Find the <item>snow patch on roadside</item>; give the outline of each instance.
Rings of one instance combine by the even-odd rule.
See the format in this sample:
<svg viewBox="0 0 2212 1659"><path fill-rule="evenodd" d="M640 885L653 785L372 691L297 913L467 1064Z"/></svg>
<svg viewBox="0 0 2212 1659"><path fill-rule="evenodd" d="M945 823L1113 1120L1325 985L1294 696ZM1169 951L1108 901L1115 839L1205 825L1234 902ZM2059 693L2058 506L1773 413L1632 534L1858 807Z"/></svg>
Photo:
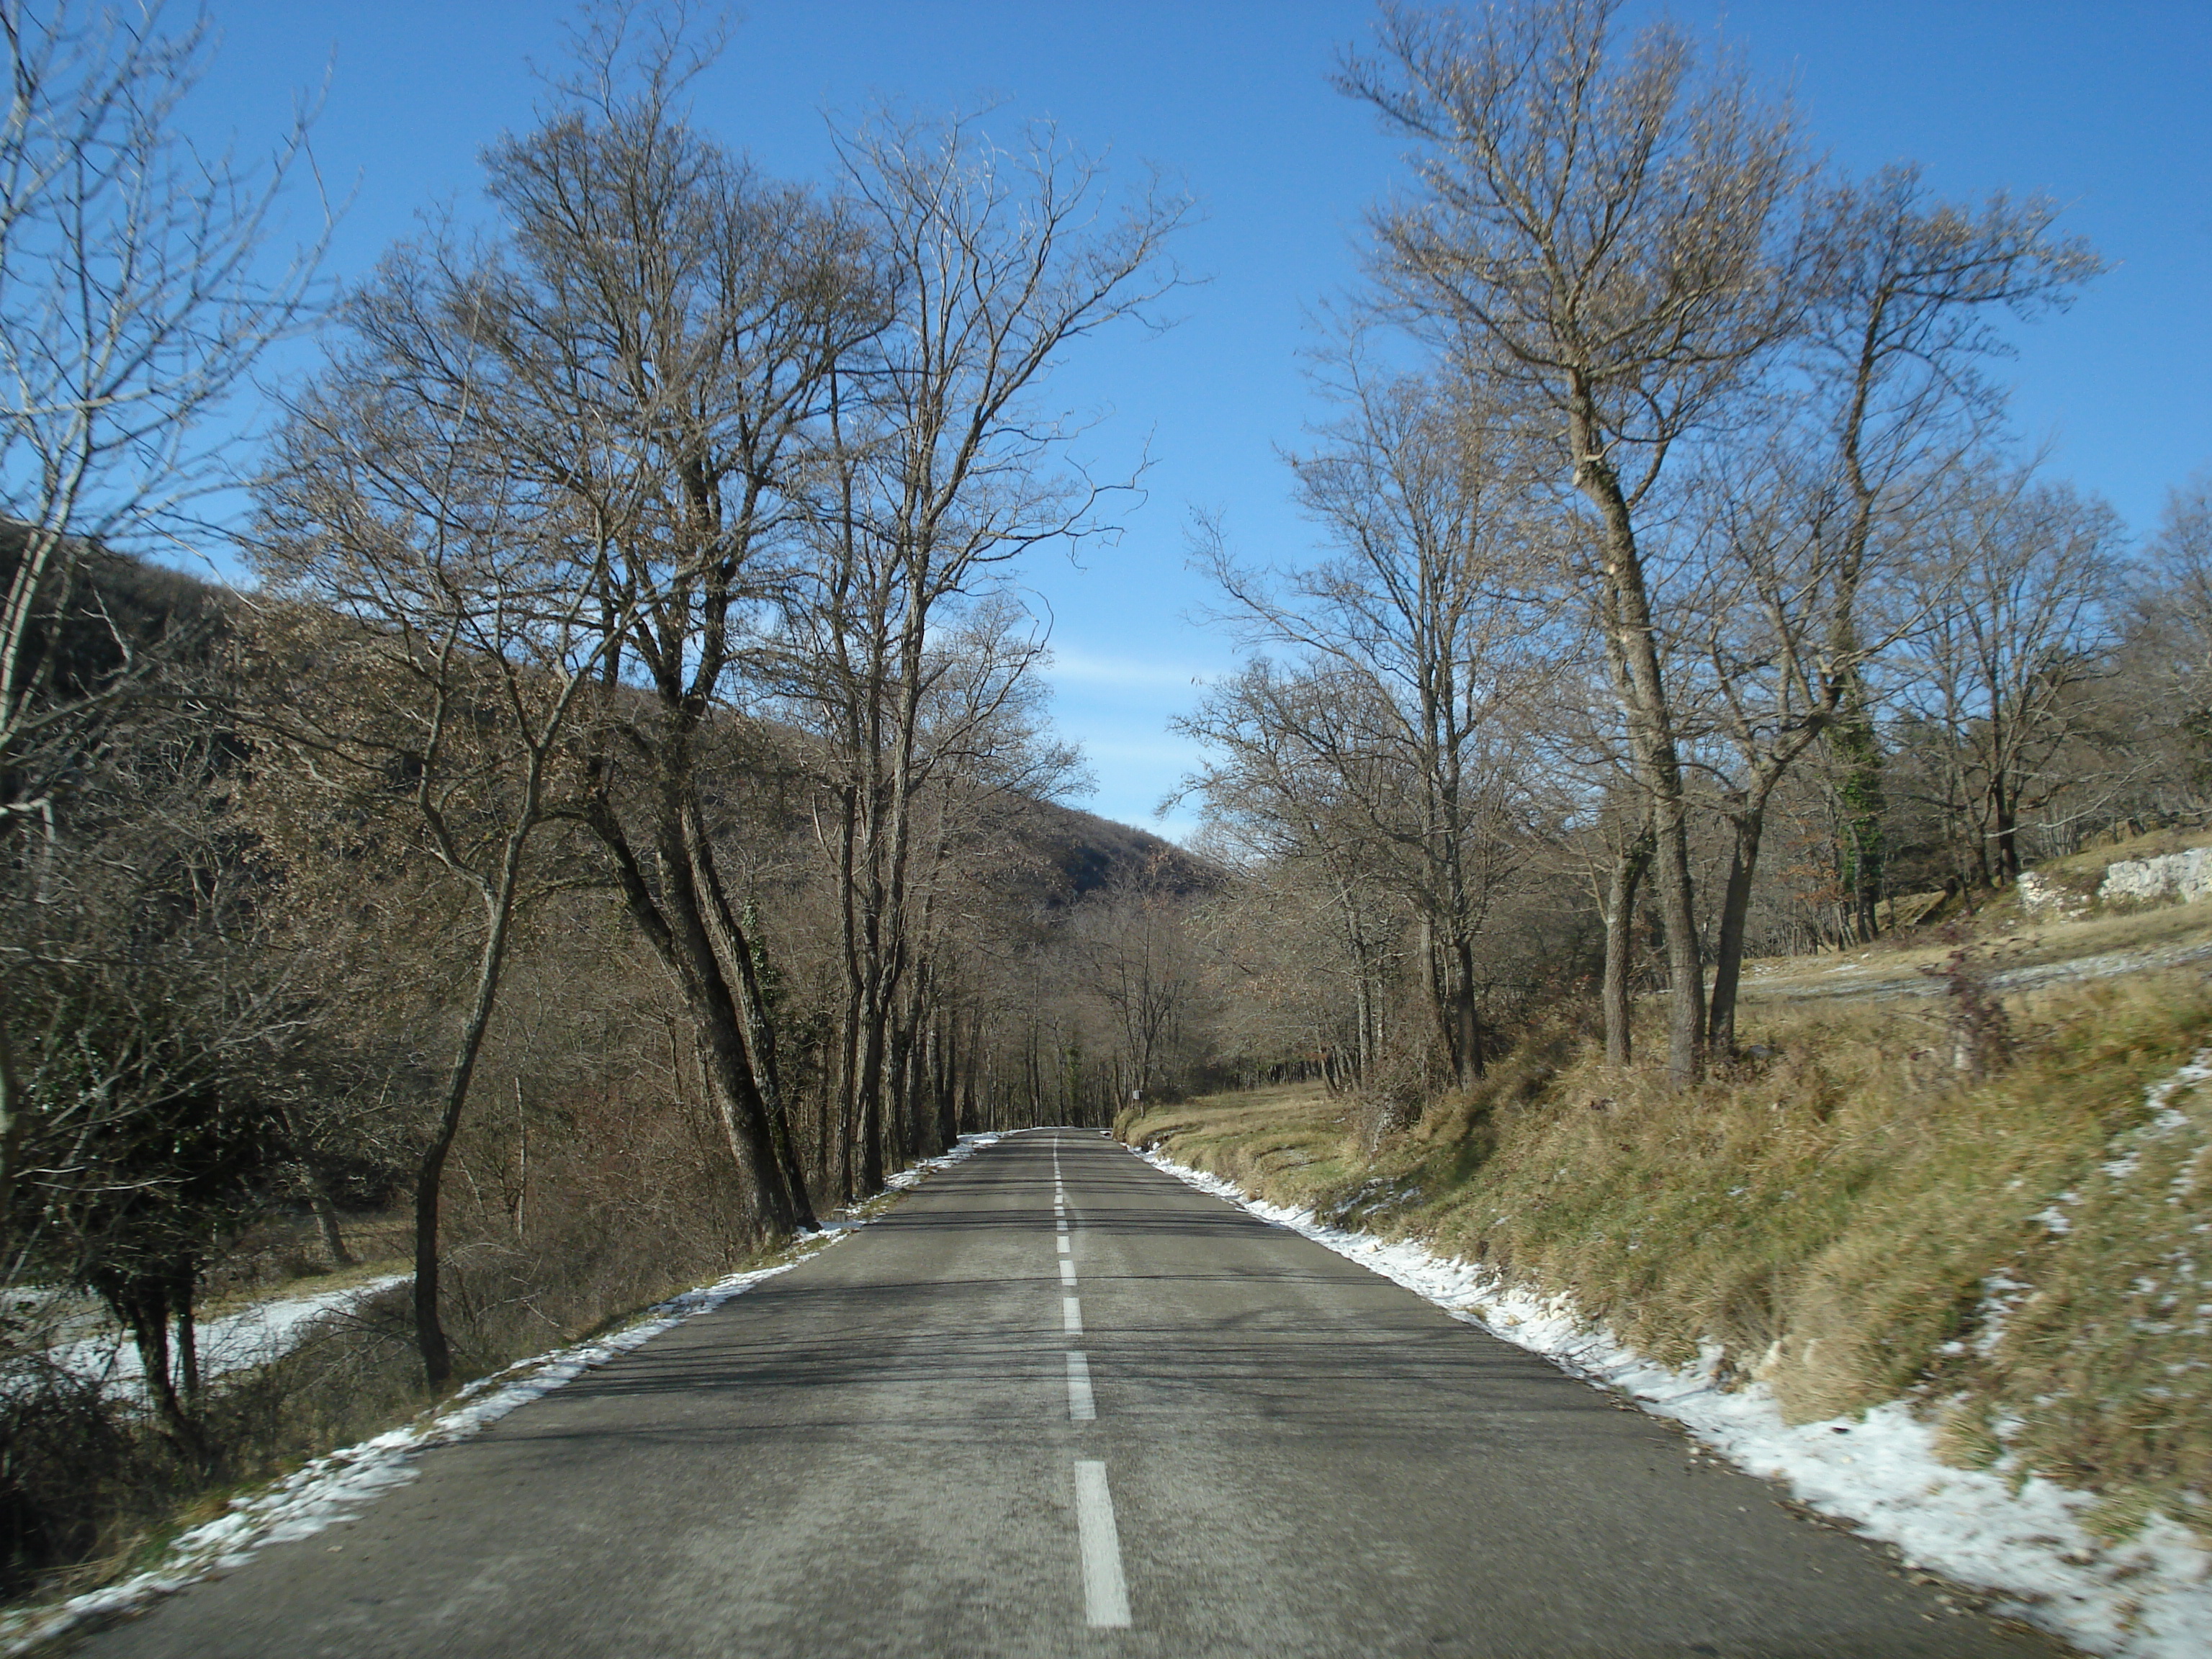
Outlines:
<svg viewBox="0 0 2212 1659"><path fill-rule="evenodd" d="M793 1269L866 1222L840 1218L822 1228L823 1243L799 1260L728 1276L652 1307L638 1321L609 1335L527 1358L465 1387L451 1401L402 1427L316 1458L298 1471L246 1497L231 1499L229 1513L180 1534L156 1567L53 1606L0 1615L0 1655L10 1659L82 1623L129 1611L209 1577L236 1569L264 1546L308 1538L345 1519L361 1505L418 1477L421 1452L469 1438L515 1410L767 1280ZM964 1136L953 1150L891 1178L893 1189L911 1188L927 1174L958 1164L1002 1137L988 1133Z"/></svg>
<svg viewBox="0 0 2212 1659"><path fill-rule="evenodd" d="M271 1297L198 1326L198 1349L201 1376L209 1380L231 1371L272 1362L298 1346L314 1321L349 1310L410 1279L409 1273L385 1275L337 1289L302 1296ZM58 1368L82 1380L143 1399L143 1366L135 1346L120 1332L71 1342L50 1351L48 1357Z"/></svg>
<svg viewBox="0 0 2212 1659"><path fill-rule="evenodd" d="M921 1161L908 1170L891 1175L885 1182L886 1192L902 1192L915 1187L927 1176L963 1161L978 1151L995 1144L1005 1137L997 1131L963 1135L954 1148L940 1157Z"/></svg>
<svg viewBox="0 0 2212 1659"><path fill-rule="evenodd" d="M1668 1367L1643 1357L1577 1313L1571 1299L1510 1287L1491 1269L1435 1255L1415 1242L1390 1242L1323 1224L1311 1213L1248 1197L1235 1185L1146 1150L1139 1155L1167 1174L1313 1240L1420 1295L1463 1321L1549 1359L1572 1375L1629 1396L1649 1412L1674 1419L1748 1473L1786 1484L1798 1500L1899 1550L1908 1564L1994 1593L2001 1612L2033 1622L2091 1651L2136 1659L2200 1659L2212 1642L2212 1557L2181 1527L2159 1517L2124 1544L2110 1546L2079 1524L2094 1497L2032 1475L2018 1486L2002 1473L1955 1469L1936 1456L1934 1428L1895 1401L1854 1418L1790 1426L1765 1383L1727 1390L1716 1382L1717 1352L1698 1368Z"/></svg>

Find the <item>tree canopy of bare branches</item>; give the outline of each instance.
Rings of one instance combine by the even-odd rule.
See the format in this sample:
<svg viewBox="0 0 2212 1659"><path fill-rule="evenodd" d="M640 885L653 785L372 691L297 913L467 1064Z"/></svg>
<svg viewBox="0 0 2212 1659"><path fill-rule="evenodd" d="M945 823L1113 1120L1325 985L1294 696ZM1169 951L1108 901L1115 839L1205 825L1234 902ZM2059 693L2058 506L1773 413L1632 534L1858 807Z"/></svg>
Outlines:
<svg viewBox="0 0 2212 1659"><path fill-rule="evenodd" d="M1556 458L1556 472L1593 515L1595 557L1584 578L1612 656L1638 784L1649 798L1657 844L1654 863L1669 951L1669 1065L1679 1079L1696 1076L1705 1054L1705 992L1692 881L1678 725L1638 515L1654 502L1670 455L1740 391L1750 366L1788 333L1796 309L1791 205L1802 171L1788 114L1759 97L1740 65L1705 60L1680 28L1655 23L1626 43L1616 38L1613 0L1553 0L1464 14L1384 7L1376 56L1348 59L1340 82L1415 145L1415 194L1376 215L1375 276L1387 298L1495 386L1516 396Z"/></svg>

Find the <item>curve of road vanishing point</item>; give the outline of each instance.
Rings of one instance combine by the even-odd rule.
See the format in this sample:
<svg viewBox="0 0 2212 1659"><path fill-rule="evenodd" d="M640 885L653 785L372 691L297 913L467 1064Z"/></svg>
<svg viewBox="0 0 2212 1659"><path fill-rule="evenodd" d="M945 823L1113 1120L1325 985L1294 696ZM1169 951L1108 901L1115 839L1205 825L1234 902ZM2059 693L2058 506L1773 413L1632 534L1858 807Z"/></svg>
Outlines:
<svg viewBox="0 0 2212 1659"><path fill-rule="evenodd" d="M1792 1516L1768 1485L1695 1456L1674 1431L1312 1243L1158 1172L1094 1132L1038 1130L1009 1137L934 1177L854 1237L457 1444L425 1454L419 1478L314 1538L268 1547L245 1565L72 1645L92 1659L382 1659L792 1656L1735 1656L1772 1659L2057 1655L2058 1647L1949 1607L1856 1540Z"/></svg>

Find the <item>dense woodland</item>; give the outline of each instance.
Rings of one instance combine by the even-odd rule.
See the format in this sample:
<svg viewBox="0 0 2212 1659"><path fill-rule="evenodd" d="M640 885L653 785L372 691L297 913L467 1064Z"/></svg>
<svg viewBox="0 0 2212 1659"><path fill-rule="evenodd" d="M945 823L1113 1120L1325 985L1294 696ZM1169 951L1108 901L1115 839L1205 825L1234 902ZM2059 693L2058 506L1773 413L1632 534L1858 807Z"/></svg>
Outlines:
<svg viewBox="0 0 2212 1659"><path fill-rule="evenodd" d="M304 134L260 171L222 171L182 150L171 118L210 50L203 31L1 0L20 94L1 135L5 527L0 543L0 1200L7 1277L11 1572L94 1548L53 1493L95 1440L127 1485L131 1425L42 1360L64 1292L97 1298L143 1353L164 1468L235 1468L235 1421L198 1374L194 1310L271 1218L312 1218L341 1263L344 1216L411 1217L412 1290L380 1341L434 1390L803 1231L966 1132L1108 1121L1133 1096L1281 1076L1323 1076L1386 1131L1479 1075L1537 1022L1576 1024L1627 1066L1638 997L1666 1010L1659 1063L1680 1082L1731 1056L1745 957L1873 941L1921 894L1966 905L2116 825L2198 821L2212 756L2212 495L2191 483L2148 537L2045 468L2004 422L2002 364L2012 330L2062 308L2100 266L2040 197L1943 201L1908 167L1850 179L1821 165L1784 104L1668 25L1625 37L1603 0L1534 0L1467 14L1390 7L1339 82L1407 143L1409 172L1372 221L1365 287L1337 307L1315 374L1335 414L1296 445L1286 475L1320 550L1241 548L1233 526L1200 522L1192 544L1246 661L1181 722L1210 757L1185 788L1209 826L1193 850L1075 811L1083 763L1049 725L1047 637L1017 600L1019 562L1112 527L1125 484L1075 465L1048 386L1072 353L1142 348L1191 204L1149 179L1117 180L1050 126L885 112L842 133L833 177L766 178L688 100L719 39L681 13L587 9L539 125L488 149L482 221L429 228L335 296L277 235ZM247 378L272 343L307 337L318 366L273 394ZM176 573L219 550L251 573L235 589ZM266 397L264 447L229 441L233 408ZM243 485L252 507L218 526L205 505Z"/></svg>

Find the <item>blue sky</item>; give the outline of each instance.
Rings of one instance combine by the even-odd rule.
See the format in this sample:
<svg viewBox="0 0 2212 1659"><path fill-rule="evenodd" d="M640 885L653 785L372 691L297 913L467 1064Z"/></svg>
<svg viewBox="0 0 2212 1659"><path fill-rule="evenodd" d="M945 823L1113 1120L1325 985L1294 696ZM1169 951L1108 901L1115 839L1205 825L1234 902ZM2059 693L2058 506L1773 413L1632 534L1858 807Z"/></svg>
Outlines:
<svg viewBox="0 0 2212 1659"><path fill-rule="evenodd" d="M1036 559L1024 580L1054 623L1057 718L1087 751L1100 788L1083 804L1108 816L1186 834L1190 817L1151 817L1192 758L1164 724L1231 656L1224 642L1188 619L1207 598L1183 563L1190 512L1217 511L1248 555L1297 557L1311 534L1286 503L1279 451L1316 411L1298 368L1314 304L1356 279L1361 210L1399 174L1395 149L1327 81L1336 52L1364 38L1372 9L1352 0L1097 0L1089 4L989 0L757 0L696 98L699 122L778 174L817 178L827 165L826 112L856 112L884 94L929 108L999 98L1011 112L1051 116L1079 143L1179 174L1202 207L1178 257L1204 283L1181 296L1171 332L1102 336L1070 361L1055 384L1065 407L1097 416L1085 450L1105 472L1150 454L1145 491L1117 544ZM2049 191L2115 265L2070 312L2017 332L2014 411L2023 433L2050 446L2053 465L2148 530L2169 486L2212 459L2212 4L1767 0L1668 9L1684 22L1723 33L1774 83L1791 86L1813 144L1852 172L1918 159L1939 190L1971 198L1999 187ZM477 151L501 131L526 126L540 90L525 61L558 62L562 6L494 0L210 1L224 43L192 118L250 145L283 124L296 92L330 81L314 147L329 188L351 201L331 252L335 276L359 275L432 204L477 210Z"/></svg>

